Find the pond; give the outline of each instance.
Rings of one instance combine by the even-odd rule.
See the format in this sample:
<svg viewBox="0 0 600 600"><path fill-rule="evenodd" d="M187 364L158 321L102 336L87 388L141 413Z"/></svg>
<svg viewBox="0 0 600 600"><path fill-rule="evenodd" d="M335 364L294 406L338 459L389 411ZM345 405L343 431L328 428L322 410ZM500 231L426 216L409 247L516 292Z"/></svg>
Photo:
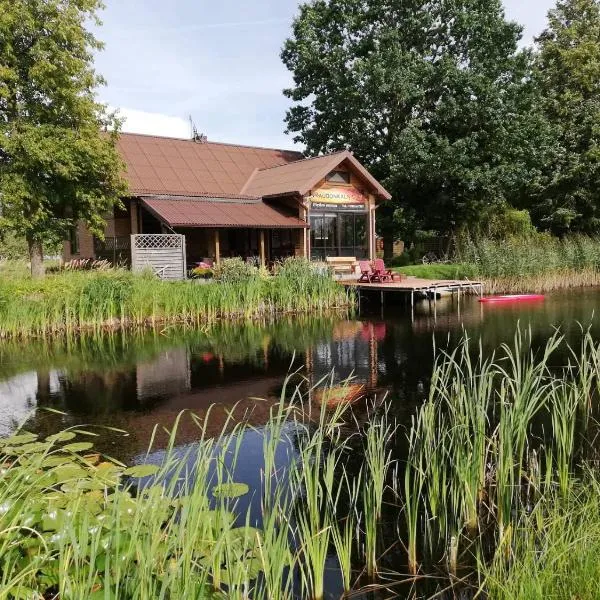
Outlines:
<svg viewBox="0 0 600 600"><path fill-rule="evenodd" d="M158 460L168 437L163 429L156 431L151 455L146 452L156 424L169 428L184 409L204 418L210 411L210 431L218 436L229 415L247 419L255 428L242 442L241 459L235 467L235 479L257 489L263 460L260 427L267 422L271 405L297 383L316 403L322 402L325 391L352 377L346 393L388 399L392 415L400 425L407 425L427 394L433 364L434 348L453 348L466 332L489 353L513 338L516 328L530 328L533 344L542 346L558 327L574 345L589 326L595 339L600 339L600 325L593 315L600 297L596 290L576 290L549 295L544 302L485 305L472 298L463 299L459 307L452 298L419 302L412 316L404 307L384 307L363 302L361 314L353 317L297 318L241 325L223 323L203 330L168 328L161 330L126 332L94 337L60 338L27 342L5 341L0 344L0 435L5 436L19 428L46 435L77 424L100 433L95 445L101 452L129 464ZM197 426L184 416L180 421L177 443L183 451L196 440ZM330 597L340 597L335 577L327 584ZM403 564L398 552L390 552L387 562ZM404 453L402 435L398 435L396 456ZM284 384L292 372L291 387Z"/></svg>

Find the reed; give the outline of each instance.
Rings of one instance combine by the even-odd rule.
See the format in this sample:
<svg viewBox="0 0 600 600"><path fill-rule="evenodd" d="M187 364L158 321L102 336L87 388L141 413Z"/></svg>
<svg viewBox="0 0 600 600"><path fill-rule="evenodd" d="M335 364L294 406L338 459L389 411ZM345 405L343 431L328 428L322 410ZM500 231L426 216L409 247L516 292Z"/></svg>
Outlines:
<svg viewBox="0 0 600 600"><path fill-rule="evenodd" d="M386 408L381 414L370 418L367 430L364 435L365 475L362 484L363 517L362 522L364 530L365 557L367 576L372 580L377 572L378 546L378 536L381 523L384 495L387 485L388 474L394 465L391 454L390 441L395 434L396 427L390 420Z"/></svg>
<svg viewBox="0 0 600 600"><path fill-rule="evenodd" d="M441 546L446 549L449 572L456 573L461 549L472 547L477 555L485 555L478 531L495 532L496 548L502 561L515 554L520 515L531 513L533 507L557 493L566 499L576 483L577 458L585 442L587 427L592 424L590 403L600 375L596 358L598 349L589 332L583 332L580 349L565 348L573 363L563 366L553 366L553 358L565 342L557 331L539 351L533 351L531 331L518 329L511 345L505 345L485 359L482 347L472 348L468 337L453 351L439 354L432 378L429 399L419 408L407 435L409 450L404 480L405 517L408 533L407 551L410 572L415 573L418 568L416 553L420 534L429 540L430 553ZM541 434L543 443L532 446Z"/></svg>
<svg viewBox="0 0 600 600"><path fill-rule="evenodd" d="M211 324L224 319L256 319L284 313L305 314L321 314L336 309L347 310L353 306L353 296L326 274L321 274L313 270L295 270L272 277L258 277L237 282L200 284L195 281L164 282L147 275L117 269L103 272L64 272L49 276L41 282L26 278L8 277L0 279L0 337L19 337L42 336L63 332L94 331L127 327L174 323L197 325Z"/></svg>
<svg viewBox="0 0 600 600"><path fill-rule="evenodd" d="M568 236L562 239L546 234L535 233L527 236L510 237L502 240L481 238L474 239L470 238L464 239L457 244L456 259L461 269L469 278L485 280L486 290L490 293L548 292L554 290L574 287L595 286L600 285L600 239L581 235Z"/></svg>
<svg viewBox="0 0 600 600"><path fill-rule="evenodd" d="M480 560L478 567L480 574L480 588L490 600L507 600L515 598L526 600L540 600L544 598L554 598L558 600L569 600L573 598L592 599L597 597L597 582L600 575L600 534L598 473L587 470L581 482L572 485L567 496L549 491L545 500L537 505L532 512L521 514L515 531L513 549L514 559L506 562L499 553L490 564Z"/></svg>

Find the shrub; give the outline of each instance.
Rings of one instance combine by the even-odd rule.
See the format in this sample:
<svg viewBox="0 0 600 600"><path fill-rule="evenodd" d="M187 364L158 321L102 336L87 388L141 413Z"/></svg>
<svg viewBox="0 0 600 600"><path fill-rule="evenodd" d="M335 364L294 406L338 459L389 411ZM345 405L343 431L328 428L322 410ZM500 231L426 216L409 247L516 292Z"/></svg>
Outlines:
<svg viewBox="0 0 600 600"><path fill-rule="evenodd" d="M323 266L316 263L313 263L303 257L288 257L276 265L275 270L276 275L284 278L297 280L309 278L323 273ZM329 274L328 270L324 272Z"/></svg>
<svg viewBox="0 0 600 600"><path fill-rule="evenodd" d="M57 266L47 269L48 273L54 273L62 271L88 271L92 270L97 271L105 271L113 268L110 262L104 259L96 259L86 258L84 259L73 259Z"/></svg>
<svg viewBox="0 0 600 600"><path fill-rule="evenodd" d="M259 277L259 269L255 266L238 257L223 259L220 264L214 267L213 274L215 280L224 283L242 283Z"/></svg>
<svg viewBox="0 0 600 600"><path fill-rule="evenodd" d="M204 279L208 279L213 277L213 269L208 263L200 262L197 266L190 270L190 277L193 278Z"/></svg>

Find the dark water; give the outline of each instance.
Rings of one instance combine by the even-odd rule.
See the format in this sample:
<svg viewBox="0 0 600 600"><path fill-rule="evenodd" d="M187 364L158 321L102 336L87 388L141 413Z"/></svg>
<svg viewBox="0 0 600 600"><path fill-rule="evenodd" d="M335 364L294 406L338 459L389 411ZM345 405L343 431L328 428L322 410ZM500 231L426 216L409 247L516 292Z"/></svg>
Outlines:
<svg viewBox="0 0 600 600"><path fill-rule="evenodd" d="M171 329L47 341L0 343L0 435L8 435L18 427L46 434L80 423L98 430L97 449L130 464L144 459L155 424L169 427L185 408L203 418L212 404L210 423L217 435L228 414L243 415L258 429L245 437L235 479L258 488L262 455L260 427L267 421L271 404L282 394L283 384L291 370L296 372L295 383L304 377L316 401L332 375L337 382L352 376L357 390L381 397L387 393L394 417L401 423L409 423L415 407L425 396L432 367L434 346L453 346L465 334L480 341L486 353L513 339L516 327L531 328L534 345L541 345L558 327L572 344L577 344L583 328L590 326L596 338L600 340L600 324L594 314L600 298L600 291L578 290L550 295L544 302L497 305L484 305L473 298L461 301L460 309L450 297L439 300L436 306L426 301L417 304L413 319L404 307L387 305L383 314L376 303L362 302L363 315L350 319L335 317L321 319L299 318L244 326L223 324L206 330ZM189 419L181 419L178 442L182 451L198 437L198 427ZM161 444L166 443L166 435L159 432L150 459L159 461Z"/></svg>

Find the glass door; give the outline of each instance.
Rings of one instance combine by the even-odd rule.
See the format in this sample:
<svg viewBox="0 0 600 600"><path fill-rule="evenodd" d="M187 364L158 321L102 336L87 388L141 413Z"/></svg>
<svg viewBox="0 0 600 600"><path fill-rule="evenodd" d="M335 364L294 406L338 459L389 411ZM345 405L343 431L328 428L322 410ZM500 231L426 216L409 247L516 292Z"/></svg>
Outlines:
<svg viewBox="0 0 600 600"><path fill-rule="evenodd" d="M337 228L337 215L314 215L310 217L311 229L311 258L314 260L323 260L328 256L339 256Z"/></svg>
<svg viewBox="0 0 600 600"><path fill-rule="evenodd" d="M367 213L337 213L335 214L314 214L310 216L311 232L311 259L316 260L323 260L329 256L351 256L361 259L368 257Z"/></svg>

